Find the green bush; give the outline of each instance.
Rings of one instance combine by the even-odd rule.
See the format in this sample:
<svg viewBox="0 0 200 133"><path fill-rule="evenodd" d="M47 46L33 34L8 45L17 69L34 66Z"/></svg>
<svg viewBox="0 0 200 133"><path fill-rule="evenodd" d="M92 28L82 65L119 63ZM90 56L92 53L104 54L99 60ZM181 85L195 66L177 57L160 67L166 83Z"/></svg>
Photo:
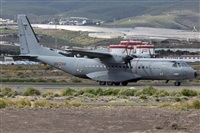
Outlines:
<svg viewBox="0 0 200 133"><path fill-rule="evenodd" d="M150 96L154 95L157 91L158 90L151 86L145 86L147 87L143 88L141 92L143 93L141 94L144 94L148 96Z"/></svg>
<svg viewBox="0 0 200 133"><path fill-rule="evenodd" d="M5 96L10 97L14 95L17 95L17 92L12 91L11 88L7 87L5 87L2 91L1 89L0 96L0 97L4 97Z"/></svg>
<svg viewBox="0 0 200 133"><path fill-rule="evenodd" d="M143 94L138 97L141 99L147 99L147 96L144 94Z"/></svg>
<svg viewBox="0 0 200 133"><path fill-rule="evenodd" d="M106 95L104 96L108 95L117 96L120 90L121 89L116 89L111 88L104 90L102 95Z"/></svg>
<svg viewBox="0 0 200 133"><path fill-rule="evenodd" d="M74 89L68 88L64 88L66 89L61 90L61 95L64 96L69 96L74 95L76 91Z"/></svg>
<svg viewBox="0 0 200 133"><path fill-rule="evenodd" d="M26 89L23 94L25 96L30 96L41 95L41 92L38 90L32 87L30 87Z"/></svg>
<svg viewBox="0 0 200 133"><path fill-rule="evenodd" d="M31 107L31 102L29 100L25 99L21 99L13 102L15 106L17 106L19 108Z"/></svg>
<svg viewBox="0 0 200 133"><path fill-rule="evenodd" d="M6 104L3 99L0 99L0 109L7 107L6 106Z"/></svg>
<svg viewBox="0 0 200 133"><path fill-rule="evenodd" d="M118 94L118 95L123 96L134 96L137 91L136 89L121 89Z"/></svg>
<svg viewBox="0 0 200 133"><path fill-rule="evenodd" d="M199 93L195 90L189 89L183 89L182 91L181 89L181 94L184 96L192 97L193 96L197 96L198 94Z"/></svg>
<svg viewBox="0 0 200 133"><path fill-rule="evenodd" d="M74 77L75 78L71 78L71 81L74 83L81 83L83 81L81 79Z"/></svg>
<svg viewBox="0 0 200 133"><path fill-rule="evenodd" d="M95 95L93 96L98 96L103 95L103 91L104 92L101 88L94 89L90 88L84 88L79 90L78 90L75 95L75 96L84 95L85 93Z"/></svg>
<svg viewBox="0 0 200 133"><path fill-rule="evenodd" d="M180 102L181 100L181 98L176 96L175 95L174 99L176 102Z"/></svg>
<svg viewBox="0 0 200 133"><path fill-rule="evenodd" d="M200 101L199 100L195 100L193 101L191 107L192 105L192 108L196 109L200 109Z"/></svg>
<svg viewBox="0 0 200 133"><path fill-rule="evenodd" d="M160 90L155 93L158 93L158 96L162 97L169 96L169 92L168 92L164 90Z"/></svg>
<svg viewBox="0 0 200 133"><path fill-rule="evenodd" d="M100 88L96 89L95 90L95 95L97 96L101 96L103 94L103 90Z"/></svg>
<svg viewBox="0 0 200 133"><path fill-rule="evenodd" d="M39 108L37 107L46 108L50 108L51 106L52 105L48 102L44 100L39 100L34 102L34 107Z"/></svg>

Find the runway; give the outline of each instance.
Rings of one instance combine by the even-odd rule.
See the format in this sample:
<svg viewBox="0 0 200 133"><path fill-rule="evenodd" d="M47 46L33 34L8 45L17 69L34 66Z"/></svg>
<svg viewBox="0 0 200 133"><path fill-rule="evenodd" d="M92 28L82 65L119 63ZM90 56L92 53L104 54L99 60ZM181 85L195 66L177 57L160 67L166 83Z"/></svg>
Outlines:
<svg viewBox="0 0 200 133"><path fill-rule="evenodd" d="M200 90L200 84L182 83L182 85L180 86L174 86L174 84L172 83L135 83L131 83L126 86L101 86L97 83L28 83L18 82L20 83L12 82L1 82L0 87L0 88L9 87L14 90L19 91L24 91L26 88L31 87L38 89L43 92L49 91L50 90L54 91L63 89L68 87L71 88L75 89L88 88L105 88L103 89L110 88L130 88L141 89L145 87L146 86L152 86L156 88L157 89L171 91L178 91L184 88Z"/></svg>

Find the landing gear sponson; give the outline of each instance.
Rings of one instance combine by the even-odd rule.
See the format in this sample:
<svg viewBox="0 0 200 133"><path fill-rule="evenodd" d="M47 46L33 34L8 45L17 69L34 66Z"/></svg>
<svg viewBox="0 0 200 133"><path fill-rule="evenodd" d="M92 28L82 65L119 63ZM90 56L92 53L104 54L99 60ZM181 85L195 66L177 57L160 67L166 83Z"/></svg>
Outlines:
<svg viewBox="0 0 200 133"><path fill-rule="evenodd" d="M121 84L123 86L127 86L128 84L128 82L124 81L126 82L109 82L103 81L99 81L99 85L105 86L103 85L113 86L111 85L119 86Z"/></svg>

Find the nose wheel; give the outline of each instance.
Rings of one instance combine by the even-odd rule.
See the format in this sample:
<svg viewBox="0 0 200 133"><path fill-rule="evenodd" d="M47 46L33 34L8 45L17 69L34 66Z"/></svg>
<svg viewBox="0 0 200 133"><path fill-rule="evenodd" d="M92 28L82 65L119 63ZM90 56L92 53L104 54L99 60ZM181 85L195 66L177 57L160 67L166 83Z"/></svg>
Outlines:
<svg viewBox="0 0 200 133"><path fill-rule="evenodd" d="M175 82L174 85L176 86L180 86L181 84L181 82Z"/></svg>

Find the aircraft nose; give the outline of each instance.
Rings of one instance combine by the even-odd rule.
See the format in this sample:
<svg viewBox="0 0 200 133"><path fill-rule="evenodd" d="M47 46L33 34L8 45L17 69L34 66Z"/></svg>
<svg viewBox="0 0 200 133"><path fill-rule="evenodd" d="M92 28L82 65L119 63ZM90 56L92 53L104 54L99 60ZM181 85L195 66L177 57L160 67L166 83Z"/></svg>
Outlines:
<svg viewBox="0 0 200 133"><path fill-rule="evenodd" d="M194 77L196 78L198 76L197 72L194 72Z"/></svg>

